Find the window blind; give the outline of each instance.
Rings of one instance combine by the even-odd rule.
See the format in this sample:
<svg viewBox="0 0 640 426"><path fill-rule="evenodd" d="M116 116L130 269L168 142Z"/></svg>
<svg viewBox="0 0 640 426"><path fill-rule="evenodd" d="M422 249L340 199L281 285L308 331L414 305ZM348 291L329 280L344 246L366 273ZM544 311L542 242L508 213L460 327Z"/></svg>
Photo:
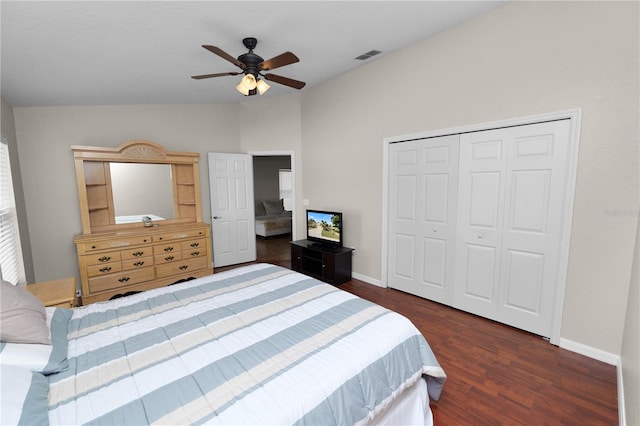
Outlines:
<svg viewBox="0 0 640 426"><path fill-rule="evenodd" d="M26 282L23 262L15 204L8 147L6 139L3 136L0 140L0 273L3 280L14 284Z"/></svg>

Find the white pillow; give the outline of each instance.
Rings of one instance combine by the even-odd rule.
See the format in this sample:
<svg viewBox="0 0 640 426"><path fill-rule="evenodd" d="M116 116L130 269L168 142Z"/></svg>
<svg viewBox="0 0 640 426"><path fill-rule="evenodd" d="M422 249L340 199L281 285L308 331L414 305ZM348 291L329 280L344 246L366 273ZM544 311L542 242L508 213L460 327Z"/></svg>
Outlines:
<svg viewBox="0 0 640 426"><path fill-rule="evenodd" d="M21 367L36 371L40 371L44 369L48 362L51 356L53 346L50 344L12 343L0 343L0 365L9 365ZM52 317L56 309L45 308L46 320L46 324L49 330L49 339L50 337L50 329Z"/></svg>
<svg viewBox="0 0 640 426"><path fill-rule="evenodd" d="M57 308L53 307L47 307L45 311L46 317L46 324L48 331L48 335L52 343L47 345L43 344L10 343L0 342L0 365L18 367L31 371L38 372L45 374L51 374L65 370L68 366L67 354L68 344L66 336L68 328L68 323L72 315L72 311L68 309Z"/></svg>
<svg viewBox="0 0 640 426"><path fill-rule="evenodd" d="M29 343L50 344L49 331L46 322L45 308L39 300L25 289L7 282L1 280L0 285L0 322L2 326L0 328L0 341L14 343Z"/></svg>

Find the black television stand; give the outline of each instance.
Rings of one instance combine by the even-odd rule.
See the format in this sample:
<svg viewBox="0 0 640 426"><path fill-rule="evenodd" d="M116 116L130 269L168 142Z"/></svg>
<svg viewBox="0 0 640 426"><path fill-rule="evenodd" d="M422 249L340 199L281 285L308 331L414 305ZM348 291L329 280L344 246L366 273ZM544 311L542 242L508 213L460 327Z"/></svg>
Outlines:
<svg viewBox="0 0 640 426"><path fill-rule="evenodd" d="M306 240L291 241L291 265L293 270L321 280L334 285L338 285L351 280L352 266L352 253L354 249L346 247L334 247L326 246Z"/></svg>

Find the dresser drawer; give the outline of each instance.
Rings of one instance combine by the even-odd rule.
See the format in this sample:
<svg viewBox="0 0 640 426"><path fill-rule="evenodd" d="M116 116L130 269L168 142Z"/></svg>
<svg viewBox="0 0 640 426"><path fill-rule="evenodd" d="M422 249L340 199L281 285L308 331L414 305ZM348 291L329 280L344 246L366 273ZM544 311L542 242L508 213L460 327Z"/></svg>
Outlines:
<svg viewBox="0 0 640 426"><path fill-rule="evenodd" d="M114 248L112 249L124 248L128 246L137 245L147 244L151 242L151 236L140 236L138 237L133 237L113 239L112 240L96 241L91 242L82 244L85 251L88 252L96 250L100 250Z"/></svg>
<svg viewBox="0 0 640 426"><path fill-rule="evenodd" d="M184 250L182 253L182 258L185 259L193 258L198 257L207 256L207 252L205 248L193 248L189 250Z"/></svg>
<svg viewBox="0 0 640 426"><path fill-rule="evenodd" d="M154 238L154 242L160 242L172 240L191 238L203 237L207 236L205 230L184 230L155 235Z"/></svg>
<svg viewBox="0 0 640 426"><path fill-rule="evenodd" d="M195 249L205 250L206 248L206 241L203 237L203 239L191 240L182 242L181 245L181 249L184 251L189 251Z"/></svg>
<svg viewBox="0 0 640 426"><path fill-rule="evenodd" d="M111 263L96 265L88 266L87 268L88 276L91 277L110 274L122 271L122 262L115 262Z"/></svg>
<svg viewBox="0 0 640 426"><path fill-rule="evenodd" d="M143 247L132 249L126 249L121 251L123 261L126 260L138 259L144 257L152 256L152 251L151 247Z"/></svg>
<svg viewBox="0 0 640 426"><path fill-rule="evenodd" d="M151 256L145 257L132 259L122 260L122 268L124 271L136 269L144 267L153 266L153 257Z"/></svg>
<svg viewBox="0 0 640 426"><path fill-rule="evenodd" d="M85 261L88 266L95 265L102 265L121 261L121 251L115 251L111 252L96 254L91 254L84 256Z"/></svg>
<svg viewBox="0 0 640 426"><path fill-rule="evenodd" d="M158 278L166 277L174 275L185 275L192 271L207 268L207 257L197 257L199 258L186 259L176 262L176 261L162 265L156 265L156 273Z"/></svg>
<svg viewBox="0 0 640 426"><path fill-rule="evenodd" d="M160 265L166 263L177 261L182 259L184 254L180 251L177 252L167 253L158 254L154 256L155 262L156 265Z"/></svg>
<svg viewBox="0 0 640 426"><path fill-rule="evenodd" d="M154 270L153 266L148 268L143 268L136 270L122 272L105 276L95 277L89 278L89 289L91 293L114 289L125 287L128 285L139 283L154 279Z"/></svg>
<svg viewBox="0 0 640 426"><path fill-rule="evenodd" d="M155 245L153 248L154 257L163 254L170 254L179 253L181 250L181 246L180 242L170 242L163 245Z"/></svg>

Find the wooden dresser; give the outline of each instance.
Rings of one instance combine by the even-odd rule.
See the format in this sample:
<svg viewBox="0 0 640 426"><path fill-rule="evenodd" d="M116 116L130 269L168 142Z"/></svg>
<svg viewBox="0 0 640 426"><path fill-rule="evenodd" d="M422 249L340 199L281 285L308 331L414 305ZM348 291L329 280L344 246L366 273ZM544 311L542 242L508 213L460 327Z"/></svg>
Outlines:
<svg viewBox="0 0 640 426"><path fill-rule="evenodd" d="M183 279L208 275L213 273L211 252L210 225L203 223L196 224L162 224L148 228L90 235L79 235L74 239L77 249L81 278L83 304L106 300L117 294L124 294L130 291L145 290L173 283Z"/></svg>
<svg viewBox="0 0 640 426"><path fill-rule="evenodd" d="M159 287L192 277L198 277L213 274L210 225L202 222L199 177L199 153L169 151L154 142L134 140L115 148L82 146L73 146L80 209L83 233L75 237L80 273L83 304L106 300L115 295Z"/></svg>

